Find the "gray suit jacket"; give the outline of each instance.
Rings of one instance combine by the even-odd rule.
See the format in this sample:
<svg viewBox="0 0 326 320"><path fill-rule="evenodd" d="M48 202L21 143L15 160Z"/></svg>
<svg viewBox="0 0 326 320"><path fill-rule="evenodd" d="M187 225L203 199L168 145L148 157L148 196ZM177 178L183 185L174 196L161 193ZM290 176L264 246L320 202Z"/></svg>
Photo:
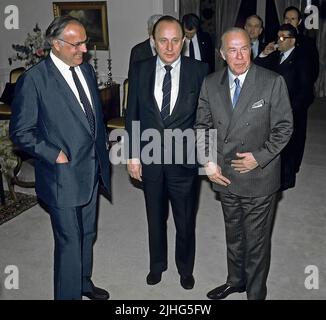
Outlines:
<svg viewBox="0 0 326 320"><path fill-rule="evenodd" d="M197 131L198 145L198 158L202 165L210 160L221 166L222 172L232 183L227 187L213 184L214 191L227 192L246 197L259 197L274 193L280 188L280 153L289 140L292 133L292 113L285 82L283 78L275 73L268 70L252 64L248 72L242 88L238 102L233 110L231 102L227 68L206 77L203 83L199 100L195 129L204 129ZM236 159L236 152L251 152L260 166L247 173L238 173L231 166L231 160Z"/></svg>

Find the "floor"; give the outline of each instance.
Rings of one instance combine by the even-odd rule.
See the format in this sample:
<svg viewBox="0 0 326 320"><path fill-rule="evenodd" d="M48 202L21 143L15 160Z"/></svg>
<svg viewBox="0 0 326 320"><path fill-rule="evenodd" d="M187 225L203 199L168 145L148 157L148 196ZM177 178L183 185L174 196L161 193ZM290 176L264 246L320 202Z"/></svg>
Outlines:
<svg viewBox="0 0 326 320"><path fill-rule="evenodd" d="M224 226L221 208L208 182L204 180L202 184L197 222L197 249L194 275L196 280L195 289L187 291L180 286L174 260L174 243L175 231L172 217L168 222L169 244L169 268L163 275L161 283L155 286L146 286L145 279L148 270L147 229L143 195L141 190L136 188L130 183L124 165L118 165L113 167L113 204L101 196L98 225L98 238L95 244L93 279L96 285L109 289L112 299L161 300L169 299L178 300L204 300L208 291L225 282L226 276L226 252ZM295 188L285 192L278 206L272 241L272 253L271 266L267 284L268 288L267 300L326 299L326 203L325 199L326 181L326 98L316 100L309 113L309 127L305 155ZM0 300L45 299L53 299L52 271L53 257L53 241L49 217L40 206L35 206L14 219L0 226ZM11 266L16 266L19 273L18 289L8 289L13 270ZM226 299L246 300L246 294L235 293ZM33 173L27 165L25 174L27 178ZM25 188L23 192L34 192Z"/></svg>

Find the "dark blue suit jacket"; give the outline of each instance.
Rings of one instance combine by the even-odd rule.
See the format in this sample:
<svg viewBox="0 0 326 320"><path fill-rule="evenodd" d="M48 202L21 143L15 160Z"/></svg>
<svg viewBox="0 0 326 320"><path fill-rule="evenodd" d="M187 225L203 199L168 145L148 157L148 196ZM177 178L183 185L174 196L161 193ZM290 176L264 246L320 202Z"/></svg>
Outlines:
<svg viewBox="0 0 326 320"><path fill-rule="evenodd" d="M195 120L199 94L204 77L208 74L208 64L187 57L181 56L179 90L177 100L168 122L164 126L154 94L156 64L157 56L145 60L134 63L131 69L129 81L128 99L126 123L126 129L128 133L129 143L128 158L141 158L140 152L145 148L148 143L147 141L141 141L139 146L136 136L140 135L145 131L149 129L155 129L162 140L153 142L157 148L161 148L162 164L164 160L163 157L169 152L163 145L166 132L165 129L179 129L183 132L188 129L192 130ZM171 154L172 162L176 164L175 158L181 156L183 166L189 168L194 169L192 174L197 174L197 163L187 164L189 159L195 154L195 145L188 145L187 140L178 141L176 140L172 146L168 159ZM147 179L156 180L159 176L162 169L160 164L145 164L142 159L142 170L143 176ZM140 132L133 130L132 121L139 121L140 127ZM179 170L179 166L171 166L172 169ZM163 144L156 145L161 141ZM180 155L176 156L179 151Z"/></svg>
<svg viewBox="0 0 326 320"><path fill-rule="evenodd" d="M12 115L10 125L10 133L13 143L36 158L35 168L36 182L36 191L39 198L49 205L59 207L72 207L84 205L90 200L94 187L98 179L98 174L96 170L96 158L100 166L100 174L104 185L109 191L109 161L106 146L106 136L102 118L102 109L94 71L88 63L84 63L80 66L90 91L95 112L96 130L96 137L92 137L87 119L76 97L50 57L47 58L31 68L21 76L16 86L15 96L12 106ZM69 160L67 164L55 164L55 162L61 149L66 154Z"/></svg>

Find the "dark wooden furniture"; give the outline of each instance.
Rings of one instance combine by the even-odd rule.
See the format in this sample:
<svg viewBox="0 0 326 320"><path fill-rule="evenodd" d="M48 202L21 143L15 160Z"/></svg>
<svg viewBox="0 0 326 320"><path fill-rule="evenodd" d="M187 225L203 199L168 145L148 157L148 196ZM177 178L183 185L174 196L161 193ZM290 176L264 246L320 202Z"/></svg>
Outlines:
<svg viewBox="0 0 326 320"><path fill-rule="evenodd" d="M100 89L100 93L103 110L104 122L105 126L109 119L120 117L120 84L115 83L111 85L111 86Z"/></svg>

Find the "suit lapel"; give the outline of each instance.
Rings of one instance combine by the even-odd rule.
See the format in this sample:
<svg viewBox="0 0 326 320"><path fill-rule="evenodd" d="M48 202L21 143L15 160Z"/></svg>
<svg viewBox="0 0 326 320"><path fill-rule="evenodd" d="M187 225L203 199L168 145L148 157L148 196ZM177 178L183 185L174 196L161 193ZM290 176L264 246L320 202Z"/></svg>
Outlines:
<svg viewBox="0 0 326 320"><path fill-rule="evenodd" d="M69 86L67 82L62 75L55 65L50 57L48 57L46 61L46 64L48 68L50 74L52 74L53 84L54 88L58 86L58 92L62 91L62 95L67 102L67 105L75 115L82 123L91 135L90 127L84 112L83 111L76 97ZM56 91L55 89L54 92Z"/></svg>
<svg viewBox="0 0 326 320"><path fill-rule="evenodd" d="M250 100L252 95L254 94L256 88L255 87L254 80L255 78L256 68L254 64L252 64L246 76L245 80L241 89L240 95L238 99L238 101L233 110L232 117L227 132L231 131L241 117L241 116L247 109Z"/></svg>

